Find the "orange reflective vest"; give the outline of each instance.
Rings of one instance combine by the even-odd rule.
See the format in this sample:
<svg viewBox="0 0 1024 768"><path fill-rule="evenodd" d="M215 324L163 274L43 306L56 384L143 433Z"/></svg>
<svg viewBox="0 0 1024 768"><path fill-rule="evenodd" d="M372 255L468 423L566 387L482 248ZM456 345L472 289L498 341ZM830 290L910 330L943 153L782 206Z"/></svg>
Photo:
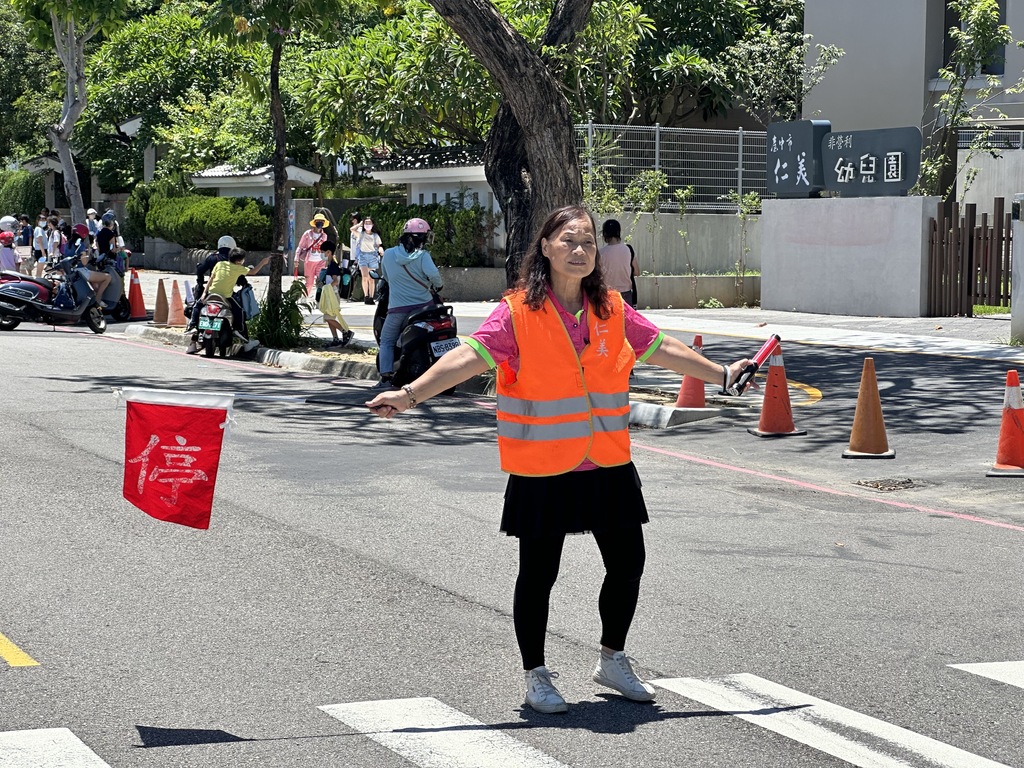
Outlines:
<svg viewBox="0 0 1024 768"><path fill-rule="evenodd" d="M629 375L637 357L625 338L623 303L619 292L609 291L613 311L608 320L601 320L593 310L588 311L589 343L578 357L568 332L549 297L539 311L532 310L525 304L525 294L520 291L504 297L510 308L520 359L518 374L505 363L499 366L497 380L498 444L502 471L524 476L550 476L574 470L587 458L599 466L617 466L630 462L629 419Z"/></svg>

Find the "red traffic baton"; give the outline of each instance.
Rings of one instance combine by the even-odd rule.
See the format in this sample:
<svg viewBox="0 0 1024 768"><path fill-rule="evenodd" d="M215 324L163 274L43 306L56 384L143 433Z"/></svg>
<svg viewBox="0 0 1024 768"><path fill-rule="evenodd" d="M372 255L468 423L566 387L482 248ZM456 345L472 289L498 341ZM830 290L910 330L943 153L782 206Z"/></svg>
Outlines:
<svg viewBox="0 0 1024 768"><path fill-rule="evenodd" d="M757 372L773 353L781 341L781 337L774 333L754 355L751 362L741 372L739 377L732 387L722 390L719 394L728 395L742 395Z"/></svg>

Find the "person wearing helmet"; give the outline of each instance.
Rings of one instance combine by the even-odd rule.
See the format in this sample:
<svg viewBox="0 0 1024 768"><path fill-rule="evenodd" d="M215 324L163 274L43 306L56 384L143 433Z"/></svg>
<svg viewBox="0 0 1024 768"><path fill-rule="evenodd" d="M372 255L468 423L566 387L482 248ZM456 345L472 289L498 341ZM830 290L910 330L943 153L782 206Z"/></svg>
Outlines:
<svg viewBox="0 0 1024 768"><path fill-rule="evenodd" d="M209 255L202 261L197 263L196 280L196 296L201 295L203 290L206 277L212 270L217 263L228 260L228 256L231 250L237 247L235 239L229 235L225 235L220 237L217 243L217 250Z"/></svg>
<svg viewBox="0 0 1024 768"><path fill-rule="evenodd" d="M379 348L379 363L381 375L379 386L390 386L394 371L394 348L404 324L410 314L435 303L435 296L443 287L443 282L440 274L425 246L432 242L432 232L429 224L421 218L412 218L405 223L398 245L384 251L381 261L382 276L387 281L389 290L388 311L381 333Z"/></svg>
<svg viewBox="0 0 1024 768"><path fill-rule="evenodd" d="M19 266L14 247L15 235L10 231L4 230L0 232L0 270L7 271L17 271Z"/></svg>
<svg viewBox="0 0 1024 768"><path fill-rule="evenodd" d="M193 306L190 320L185 330L186 334L197 325L199 314L202 304L199 298L203 294L206 277L219 262L228 261L230 252L237 247L235 239L229 235L224 235L219 238L216 251L209 254L204 260L197 263L195 295L196 299Z"/></svg>
<svg viewBox="0 0 1024 768"><path fill-rule="evenodd" d="M324 213L317 212L310 222L310 229L306 230L301 237L295 251L296 265L303 264L303 272L305 279L307 295L312 295L317 277L326 264L325 258L322 252L322 245L329 240L328 229L331 225L330 221Z"/></svg>

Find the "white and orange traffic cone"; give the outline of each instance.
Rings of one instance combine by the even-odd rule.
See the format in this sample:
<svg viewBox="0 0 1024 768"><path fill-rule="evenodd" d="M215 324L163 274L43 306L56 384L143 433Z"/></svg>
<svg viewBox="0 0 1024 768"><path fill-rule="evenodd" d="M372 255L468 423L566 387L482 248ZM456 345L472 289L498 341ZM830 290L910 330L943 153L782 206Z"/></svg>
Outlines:
<svg viewBox="0 0 1024 768"><path fill-rule="evenodd" d="M883 418L873 358L866 357L864 363L849 446L842 454L842 458L867 458L886 459L895 457L895 451L889 448Z"/></svg>
<svg viewBox="0 0 1024 768"><path fill-rule="evenodd" d="M781 345L776 345L770 357L767 379L764 389L764 398L758 428L747 428L749 433L762 438L798 436L807 434L806 430L797 430L794 424L783 360Z"/></svg>
<svg viewBox="0 0 1024 768"><path fill-rule="evenodd" d="M131 274L129 295L130 311L130 320L142 320L147 319L148 315L145 307L142 293L140 280L136 270L132 269Z"/></svg>
<svg viewBox="0 0 1024 768"><path fill-rule="evenodd" d="M985 475L992 477L1024 477L1024 401L1022 397L1018 372L1014 369L1007 372L1002 419L995 465Z"/></svg>
<svg viewBox="0 0 1024 768"><path fill-rule="evenodd" d="M705 382L695 377L684 374L675 405L676 408L706 408L705 387ZM692 346L692 350L703 356L702 335L695 335Z"/></svg>

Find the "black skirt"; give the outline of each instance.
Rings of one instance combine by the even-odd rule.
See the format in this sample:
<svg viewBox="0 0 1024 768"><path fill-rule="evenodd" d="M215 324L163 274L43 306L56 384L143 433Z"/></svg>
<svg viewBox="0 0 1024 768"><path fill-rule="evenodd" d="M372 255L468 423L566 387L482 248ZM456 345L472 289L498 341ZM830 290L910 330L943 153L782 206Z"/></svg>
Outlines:
<svg viewBox="0 0 1024 768"><path fill-rule="evenodd" d="M649 521L639 475L631 462L620 466L572 472L546 477L529 477L510 474L506 490L500 530L510 536L539 537L572 533L603 532L635 526Z"/></svg>

